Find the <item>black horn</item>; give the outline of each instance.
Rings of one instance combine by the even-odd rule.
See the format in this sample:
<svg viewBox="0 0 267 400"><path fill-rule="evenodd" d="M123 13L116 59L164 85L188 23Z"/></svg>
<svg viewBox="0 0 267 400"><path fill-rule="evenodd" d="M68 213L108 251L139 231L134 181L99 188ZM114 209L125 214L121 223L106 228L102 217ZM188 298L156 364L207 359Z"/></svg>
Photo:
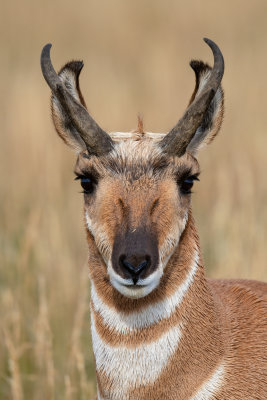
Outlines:
<svg viewBox="0 0 267 400"><path fill-rule="evenodd" d="M186 151L188 145L194 136L197 129L201 123L208 108L217 91L223 76L224 70L224 58L218 46L210 39L204 38L204 40L212 50L214 58L214 65L209 77L200 95L196 97L187 109L182 117L174 128L164 137L160 143L161 146L165 152L171 155L182 156Z"/></svg>
<svg viewBox="0 0 267 400"><path fill-rule="evenodd" d="M103 131L90 115L85 107L78 101L71 94L63 83L53 67L50 56L50 50L52 46L51 44L47 44L43 49L41 55L41 65L43 76L51 89L53 94L58 100L70 118L73 124L79 133L85 144L90 154L93 154L99 156L109 152L113 147L113 142L110 136L104 131Z"/></svg>

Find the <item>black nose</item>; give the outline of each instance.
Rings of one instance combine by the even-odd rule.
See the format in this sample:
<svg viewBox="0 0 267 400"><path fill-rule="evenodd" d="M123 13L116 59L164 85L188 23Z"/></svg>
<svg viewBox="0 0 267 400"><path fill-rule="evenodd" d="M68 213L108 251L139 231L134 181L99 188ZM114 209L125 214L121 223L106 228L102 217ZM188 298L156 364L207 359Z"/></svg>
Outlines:
<svg viewBox="0 0 267 400"><path fill-rule="evenodd" d="M119 262L122 269L132 278L134 285L138 282L139 279L141 274L147 269L148 269L151 263L151 259L149 255L138 257L134 256L128 257L124 255L120 255Z"/></svg>

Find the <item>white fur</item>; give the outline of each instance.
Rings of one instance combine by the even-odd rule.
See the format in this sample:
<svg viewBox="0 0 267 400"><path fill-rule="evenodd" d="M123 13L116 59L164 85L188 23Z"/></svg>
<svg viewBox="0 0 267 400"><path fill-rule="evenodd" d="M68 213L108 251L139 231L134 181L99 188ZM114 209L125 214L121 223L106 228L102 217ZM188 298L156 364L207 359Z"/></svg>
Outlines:
<svg viewBox="0 0 267 400"><path fill-rule="evenodd" d="M183 326L179 325L171 328L158 339L152 343L139 345L132 348L123 346L111 346L101 338L96 329L94 319L92 313L92 337L93 347L96 363L96 368L98 372L104 372L112 382L112 396L108 399L127 399L127 391L142 385L152 384L159 376L167 365L169 358L173 355L177 348L182 335L181 330Z"/></svg>
<svg viewBox="0 0 267 400"><path fill-rule="evenodd" d="M201 78L199 83L199 87L197 92L196 97L199 96L209 79L210 78L211 70L207 70L204 75L203 73L201 76Z"/></svg>
<svg viewBox="0 0 267 400"><path fill-rule="evenodd" d="M155 141L159 141L163 139L166 135L166 133L157 133L149 132L141 133L133 131L131 132L110 132L109 135L111 136L112 140L118 142L128 140L137 140L137 141L144 137L149 139L153 139Z"/></svg>
<svg viewBox="0 0 267 400"><path fill-rule="evenodd" d="M137 284L133 288L133 283L132 279L124 279L113 270L112 266L110 261L108 264L108 272L112 286L116 289L123 295L129 298L135 299L145 297L155 289L159 284L161 277L163 273L163 269L160 264L155 271L146 278L138 280Z"/></svg>
<svg viewBox="0 0 267 400"><path fill-rule="evenodd" d="M225 367L223 362L218 365L215 371L209 379L203 383L199 390L189 399L192 400L210 400L214 399L214 397L218 392L220 389L222 385L225 371Z"/></svg>
<svg viewBox="0 0 267 400"><path fill-rule="evenodd" d="M116 331L122 333L126 333L138 329L146 328L158 322L163 319L170 317L173 312L180 306L188 290L193 282L198 266L199 257L197 252L196 252L190 269L185 279L172 295L162 300L148 306L140 312L133 312L129 314L119 312L105 304L97 294L93 282L92 284L91 291L92 301L96 312L99 312L105 324Z"/></svg>
<svg viewBox="0 0 267 400"><path fill-rule="evenodd" d="M154 158L162 155L162 149L152 140L146 140L146 144L144 147L143 141L137 140L138 141L132 140L127 141L120 141L116 143L114 150L109 153L109 157L114 157L114 159L118 159L125 160L128 164L135 163L138 159L143 162L149 161ZM154 175L153 169L146 174L148 177L150 173L152 178Z"/></svg>
<svg viewBox="0 0 267 400"><path fill-rule="evenodd" d="M78 92L76 88L76 78L74 72L69 70L70 69L66 69L61 72L59 76L60 80L65 84L68 83L68 90L75 99L76 100L79 102L80 102Z"/></svg>

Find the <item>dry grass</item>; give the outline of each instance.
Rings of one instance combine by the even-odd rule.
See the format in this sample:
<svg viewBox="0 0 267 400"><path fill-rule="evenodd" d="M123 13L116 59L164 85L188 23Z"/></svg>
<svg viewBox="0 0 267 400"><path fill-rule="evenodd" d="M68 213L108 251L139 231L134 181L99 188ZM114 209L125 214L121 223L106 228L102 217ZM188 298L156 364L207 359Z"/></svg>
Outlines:
<svg viewBox="0 0 267 400"><path fill-rule="evenodd" d="M49 116L49 91L40 73L39 58L41 47L50 40L53 44L52 55L55 65L59 67L70 58L84 58L85 66L82 76L82 85L85 96L95 118L107 130L129 130L136 127L138 112L145 116L145 128L154 131L166 131L172 127L183 111L193 89L193 74L187 63L193 57L211 60L210 51L201 40L204 35L212 38L220 45L225 56L226 66L224 85L226 96L226 112L224 125L219 138L201 156L202 178L194 196L194 209L199 228L204 256L209 274L213 276L254 278L267 281L266 258L267 212L266 150L267 144L266 91L267 4L265 0L225 2L211 0L199 2L191 0L84 1L16 1L1 3L1 93L0 106L1 120L0 175L1 179L0 242L0 311L2 343L0 347L0 398L17 400L92 399L95 392L94 365L89 335L89 292L86 265L86 247L82 218L82 200L77 183L73 183L72 174L73 156L55 135Z"/></svg>

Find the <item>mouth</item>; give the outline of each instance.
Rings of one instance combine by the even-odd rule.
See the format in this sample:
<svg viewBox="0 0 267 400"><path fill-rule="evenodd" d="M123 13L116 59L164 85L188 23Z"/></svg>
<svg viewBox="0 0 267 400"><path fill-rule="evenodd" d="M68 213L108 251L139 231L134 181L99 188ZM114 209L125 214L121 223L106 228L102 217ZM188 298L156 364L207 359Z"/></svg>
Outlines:
<svg viewBox="0 0 267 400"><path fill-rule="evenodd" d="M147 285L134 284L132 285L127 284L123 285L130 289L137 289L146 287Z"/></svg>
<svg viewBox="0 0 267 400"><path fill-rule="evenodd" d="M152 285L130 284L128 283L122 284L117 281L113 279L112 278L111 283L115 289L119 291L121 294L127 297L132 299L136 299L141 298L146 296L154 289L154 285Z"/></svg>
<svg viewBox="0 0 267 400"><path fill-rule="evenodd" d="M143 283L145 282L141 279L135 281L134 279L122 279L124 280L120 281L121 284L129 288L136 289L136 288L140 288L148 286L148 283Z"/></svg>
<svg viewBox="0 0 267 400"><path fill-rule="evenodd" d="M135 284L132 279L125 279L118 275L113 269L109 271L110 281L113 287L120 293L126 297L132 299L136 299L144 297L151 293L159 284L162 273L159 269L157 270L148 277L147 278L138 280Z"/></svg>

